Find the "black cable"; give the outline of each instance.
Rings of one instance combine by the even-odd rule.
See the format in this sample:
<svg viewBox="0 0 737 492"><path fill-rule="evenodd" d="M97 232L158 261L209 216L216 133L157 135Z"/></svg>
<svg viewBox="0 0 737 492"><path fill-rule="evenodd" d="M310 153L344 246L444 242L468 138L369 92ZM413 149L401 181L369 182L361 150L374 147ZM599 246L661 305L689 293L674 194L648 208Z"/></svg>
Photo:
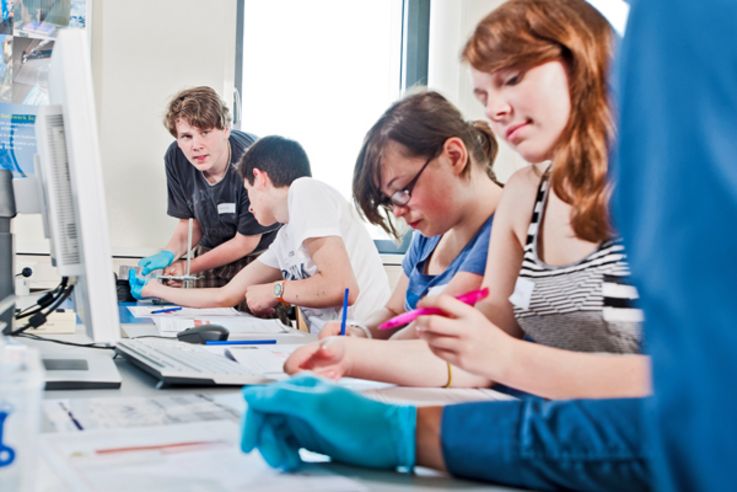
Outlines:
<svg viewBox="0 0 737 492"><path fill-rule="evenodd" d="M23 326L15 330L12 330L7 333L11 336L16 336L31 328L36 328L42 325L46 322L48 315L55 311L71 294L74 288L74 285L70 285L60 294L47 310L46 312L39 311L32 315L27 323Z"/></svg>
<svg viewBox="0 0 737 492"><path fill-rule="evenodd" d="M35 315L49 305L54 302L57 297L62 294L65 288L67 287L69 278L67 277L62 277L61 281L55 288L50 290L45 293L32 305L25 308L14 316L16 320Z"/></svg>
<svg viewBox="0 0 737 492"><path fill-rule="evenodd" d="M171 337L156 335L139 335L141 336L132 337L128 338L131 339L152 338L157 338L171 340L177 340L177 338L175 337Z"/></svg>
<svg viewBox="0 0 737 492"><path fill-rule="evenodd" d="M109 350L113 350L116 348L113 346L99 345L100 344L92 343L87 344L70 342L47 338L32 334L28 333L19 333L14 336L36 340L77 347L99 349Z"/></svg>

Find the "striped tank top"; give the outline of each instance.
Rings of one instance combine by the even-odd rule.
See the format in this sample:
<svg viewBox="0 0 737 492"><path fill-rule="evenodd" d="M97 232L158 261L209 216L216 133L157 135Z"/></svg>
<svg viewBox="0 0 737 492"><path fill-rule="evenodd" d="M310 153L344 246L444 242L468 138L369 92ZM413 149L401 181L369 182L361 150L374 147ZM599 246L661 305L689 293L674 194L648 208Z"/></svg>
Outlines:
<svg viewBox="0 0 737 492"><path fill-rule="evenodd" d="M550 188L547 172L540 183L524 249L523 262L514 292L510 297L517 322L527 337L538 343L567 350L590 352L639 353L643 316L642 311L635 306L638 296L636 289L630 282L630 273L621 237L602 242L596 250L581 260L572 264L561 266L548 265L541 260L538 253L538 236Z"/></svg>

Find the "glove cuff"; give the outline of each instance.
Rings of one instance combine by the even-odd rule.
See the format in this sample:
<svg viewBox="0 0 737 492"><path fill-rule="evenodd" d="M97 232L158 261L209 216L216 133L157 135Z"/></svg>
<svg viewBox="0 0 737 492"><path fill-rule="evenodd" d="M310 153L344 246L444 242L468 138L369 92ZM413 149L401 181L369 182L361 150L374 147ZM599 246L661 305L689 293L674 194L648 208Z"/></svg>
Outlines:
<svg viewBox="0 0 737 492"><path fill-rule="evenodd" d="M394 406L393 409L394 416L392 429L395 444L397 442L397 465L402 471L411 472L414 470L416 457L416 406Z"/></svg>
<svg viewBox="0 0 737 492"><path fill-rule="evenodd" d="M163 249L162 248L161 253L168 257L167 258L170 266L174 260L175 256L174 252L173 252L169 250Z"/></svg>

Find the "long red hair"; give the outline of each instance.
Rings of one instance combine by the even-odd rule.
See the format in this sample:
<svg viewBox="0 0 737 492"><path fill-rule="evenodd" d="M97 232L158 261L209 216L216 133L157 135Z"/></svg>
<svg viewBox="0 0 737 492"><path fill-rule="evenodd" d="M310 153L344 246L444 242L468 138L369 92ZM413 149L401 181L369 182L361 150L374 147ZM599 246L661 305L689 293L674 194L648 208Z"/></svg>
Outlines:
<svg viewBox="0 0 737 492"><path fill-rule="evenodd" d="M609 95L608 79L613 47L613 35L610 25L598 11L583 0L509 0L492 12L480 22L462 51L462 58L477 70L490 73L503 69L525 70L548 61L561 60L567 68L571 106L569 121L555 145L550 180L556 195L572 206L571 225L578 238L598 243L613 236L609 213L609 201L611 190L608 178L608 165L610 145L614 137L614 127Z"/></svg>

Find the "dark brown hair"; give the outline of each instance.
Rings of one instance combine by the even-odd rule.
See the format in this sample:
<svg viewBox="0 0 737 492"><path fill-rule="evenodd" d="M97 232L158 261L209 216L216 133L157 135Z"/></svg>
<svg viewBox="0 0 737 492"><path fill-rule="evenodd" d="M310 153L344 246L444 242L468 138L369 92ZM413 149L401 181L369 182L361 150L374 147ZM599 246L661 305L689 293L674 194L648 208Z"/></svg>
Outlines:
<svg viewBox="0 0 737 492"><path fill-rule="evenodd" d="M175 95L170 102L164 120L164 125L173 137L177 138L176 124L177 120L182 119L192 126L204 130L216 128L221 130L229 127L230 115L229 110L221 98L211 87L201 86L184 90Z"/></svg>
<svg viewBox="0 0 737 492"><path fill-rule="evenodd" d="M608 78L613 45L613 35L610 25L596 9L583 0L508 0L480 22L462 51L462 58L477 70L489 73L509 69L525 71L545 62L561 60L567 69L571 107L571 117L555 145L550 180L555 193L564 201L572 206L571 225L578 238L594 242L605 240L613 235L609 214L609 201L611 190L607 174L610 145L614 137L614 127L609 97Z"/></svg>
<svg viewBox="0 0 737 492"><path fill-rule="evenodd" d="M440 154L447 139L453 137L459 137L468 149L470 161L483 168L491 179L496 181L492 168L498 149L497 143L488 124L483 121L468 122L464 120L459 110L439 93L432 91L424 91L411 94L392 104L366 134L355 165L353 179L353 196L361 211L368 221L381 227L390 234L396 235L389 212L382 204L386 198L380 188L381 178L381 164L385 147L391 141L400 144L406 152L407 157L418 157L431 158ZM467 164L462 175L467 177L471 166Z"/></svg>
<svg viewBox="0 0 737 492"><path fill-rule="evenodd" d="M248 181L249 185L254 185L254 169L258 169L267 173L274 187L281 187L290 186L293 181L301 177L311 177L311 170L308 157L302 146L298 142L276 135L262 137L250 146L238 162L237 167L243 179Z"/></svg>

